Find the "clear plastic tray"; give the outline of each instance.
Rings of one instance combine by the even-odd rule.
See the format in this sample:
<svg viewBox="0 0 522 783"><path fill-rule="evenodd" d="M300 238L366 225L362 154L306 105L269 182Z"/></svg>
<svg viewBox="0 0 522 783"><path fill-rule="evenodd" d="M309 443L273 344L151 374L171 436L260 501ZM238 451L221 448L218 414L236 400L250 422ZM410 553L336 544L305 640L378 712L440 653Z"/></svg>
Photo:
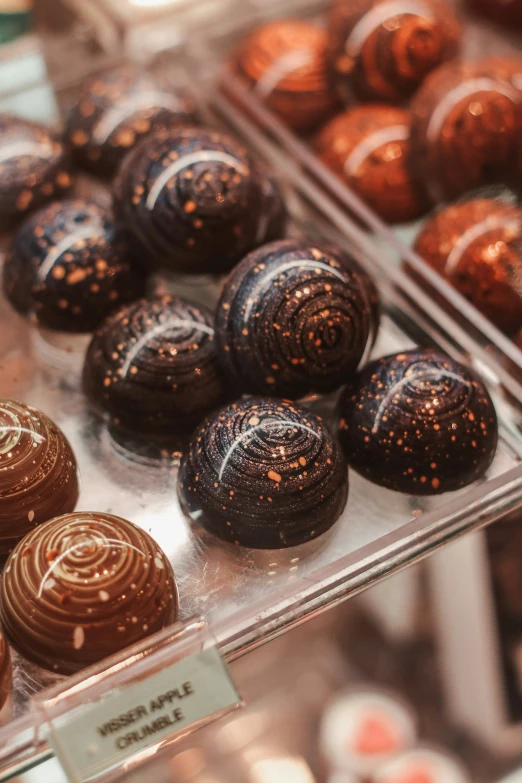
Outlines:
<svg viewBox="0 0 522 783"><path fill-rule="evenodd" d="M176 463L167 459L155 461L114 440L108 430L91 413L78 383L85 341L39 332L18 317L4 301L0 302L0 396L14 397L35 405L50 415L68 436L77 456L81 474L79 509L111 512L126 517L152 533L171 560L178 580L182 622L199 615L207 621L224 656L229 661L426 555L452 539L522 509L522 437L513 423L521 412L515 388L506 396L506 386L490 371L487 353L465 330L445 315L387 256L384 248L362 230L293 163L230 103L210 96L202 102L213 105L214 123L230 128L271 165L288 189L288 202L292 215L291 234L334 241L353 250L378 281L384 305L384 317L374 356L421 344L436 344L460 360L470 362L487 380L499 414L500 440L496 457L486 477L473 487L439 497L421 498L390 492L352 473L348 506L330 535L318 541L318 547L269 552L230 548L189 524L181 512L176 495ZM5 779L50 757L46 736L35 697L43 686L27 663L15 655L14 719L0 731L0 779ZM108 690L119 685L118 674L106 678L107 662L90 669L89 687L84 688L85 699L96 698L102 681ZM193 283L187 287L193 297L215 298L218 285ZM129 649L126 678L139 659L138 651ZM147 648L152 651L165 640L162 634L149 638ZM315 402L328 416L333 400ZM144 675L142 662L136 677Z"/></svg>
<svg viewBox="0 0 522 783"><path fill-rule="evenodd" d="M316 155L307 140L298 136L264 105L227 66L228 57L250 29L272 18L295 16L310 18L322 24L331 0L288 0L284 4L271 0L247 0L238 11L239 17L229 18L210 28L199 30L187 43L191 54L200 65L207 79L217 81L219 88L229 100L255 122L272 141L283 148L292 159L299 162L304 171L371 235L384 254L386 262L407 262L428 290L445 302L445 310L468 331L475 341L487 349L491 368L500 378L507 369L516 380L518 397L522 396L522 352L514 342L497 328L454 288L429 266L411 247L423 220L404 226L389 226L335 175L326 166ZM463 58L469 60L490 56L522 56L522 35L470 17L464 9L458 8L464 27ZM463 4L458 1L451 4L459 6Z"/></svg>

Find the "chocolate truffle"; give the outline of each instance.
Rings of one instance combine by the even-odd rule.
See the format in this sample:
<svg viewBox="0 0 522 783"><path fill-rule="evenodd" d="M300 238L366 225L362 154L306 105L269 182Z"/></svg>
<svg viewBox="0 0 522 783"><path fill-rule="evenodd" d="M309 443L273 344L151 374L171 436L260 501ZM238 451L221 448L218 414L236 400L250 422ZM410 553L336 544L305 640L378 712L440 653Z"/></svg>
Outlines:
<svg viewBox="0 0 522 783"><path fill-rule="evenodd" d="M52 199L61 198L70 189L72 182L69 170L69 162L63 146L51 131L45 126L7 114L0 114L0 230L6 230L30 211L39 207Z"/></svg>
<svg viewBox="0 0 522 783"><path fill-rule="evenodd" d="M78 512L57 517L26 536L9 556L0 585L0 619L6 638L18 653L36 665L59 674L70 674L120 651L176 621L178 604L174 575L167 557L148 533L124 519L104 513Z"/></svg>
<svg viewBox="0 0 522 783"><path fill-rule="evenodd" d="M226 398L226 390L219 366L214 341L213 317L211 311L173 296L155 296L123 307L106 321L95 334L87 351L83 376L85 393L97 407L108 414L112 422L128 430L147 435L167 438L189 432L214 408L223 403Z"/></svg>
<svg viewBox="0 0 522 783"><path fill-rule="evenodd" d="M343 511L347 499L348 479L346 464L338 443L320 418L294 403L271 398L251 397L223 408L207 419L196 431L181 463L178 488L180 500L186 513L210 532L227 542L258 549L277 549L302 544L321 535L333 525Z"/></svg>
<svg viewBox="0 0 522 783"><path fill-rule="evenodd" d="M0 634L0 711L4 707L11 692L12 688L12 667L10 651L8 646L2 634Z"/></svg>
<svg viewBox="0 0 522 783"><path fill-rule="evenodd" d="M425 261L442 275L496 325L505 332L512 333L522 326L522 213L519 208L501 199L487 198L473 198L443 208L427 221L416 240L415 250Z"/></svg>
<svg viewBox="0 0 522 783"><path fill-rule="evenodd" d="M34 408L16 401L3 399L0 403L0 558L5 557L22 537L38 525L57 515L71 511L76 507L79 491L78 476L75 458L69 443L60 429L45 415Z"/></svg>
<svg viewBox="0 0 522 783"><path fill-rule="evenodd" d="M412 174L422 187L426 188L435 202L454 199L466 191L484 185L500 183L508 184L516 178L519 171L520 139L522 135L522 93L516 87L516 65L510 61L486 60L481 62L447 64L430 75L415 97L411 105L412 117L410 144L410 162Z"/></svg>
<svg viewBox="0 0 522 783"><path fill-rule="evenodd" d="M422 349L384 357L369 364L343 392L339 405L339 437L350 466L372 482L394 490L419 495L437 494L460 489L481 477L489 467L495 455L498 431L495 410L486 388L470 370L444 354L432 349Z"/></svg>
<svg viewBox="0 0 522 783"><path fill-rule="evenodd" d="M334 108L336 101L329 83L326 58L327 42L326 32L309 21L298 19L283 19L270 22L256 29L244 42L236 58L236 68L240 75L245 78L257 96L290 127L298 131L308 130L325 121Z"/></svg>
<svg viewBox="0 0 522 783"><path fill-rule="evenodd" d="M172 87L166 80L143 71L128 63L89 80L82 85L77 103L70 111L65 128L65 140L72 150L76 162L82 167L104 177L110 177L115 172L128 151L147 135L159 129L197 123L197 115L194 102L184 90Z"/></svg>
<svg viewBox="0 0 522 783"><path fill-rule="evenodd" d="M328 392L340 387L366 358L376 336L378 325L378 296L372 280L353 259L342 253L336 256L330 248L322 249L303 241L283 240L266 245L249 254L233 271L226 282L218 305L216 321L216 340L219 358L234 388L249 392L274 394L294 399L312 392Z"/></svg>
<svg viewBox="0 0 522 783"><path fill-rule="evenodd" d="M96 328L115 307L144 295L145 275L136 263L132 262L121 238L117 237L112 217L109 212L95 203L76 200L55 203L39 211L24 222L15 236L3 270L4 290L9 300L18 311L25 314L34 310L39 323L52 329L76 332L88 332Z"/></svg>
<svg viewBox="0 0 522 783"><path fill-rule="evenodd" d="M412 178L408 167L409 139L411 116L406 110L380 105L366 105L352 108L330 121L315 138L315 148L320 158L331 169L371 207L384 219L391 222L404 222L413 220L427 211L429 203L423 190Z"/></svg>
<svg viewBox="0 0 522 783"><path fill-rule="evenodd" d="M175 131L158 132L141 143L125 160L116 181L114 191L116 216L138 253L152 264L185 273L221 273L231 268L247 252L264 239L259 237L259 226L264 217L262 213L267 206L267 196L263 188L262 177L246 150L237 140L224 134L206 129L183 129Z"/></svg>
<svg viewBox="0 0 522 783"><path fill-rule="evenodd" d="M402 2L391 3L384 0L335 0L331 7L328 22L328 55L334 84L341 98L348 104L355 98L362 101L382 101L386 103L402 103L414 93L429 73L457 54L460 48L461 28L450 5L436 0L420 0L414 3Z"/></svg>

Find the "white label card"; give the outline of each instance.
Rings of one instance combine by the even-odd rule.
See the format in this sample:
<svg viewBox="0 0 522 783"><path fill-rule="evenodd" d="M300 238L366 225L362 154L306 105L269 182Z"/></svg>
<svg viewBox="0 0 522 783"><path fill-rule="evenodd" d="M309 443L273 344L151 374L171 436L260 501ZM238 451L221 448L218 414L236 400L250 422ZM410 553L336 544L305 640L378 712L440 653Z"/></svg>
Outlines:
<svg viewBox="0 0 522 783"><path fill-rule="evenodd" d="M195 723L240 704L241 700L228 673L227 667L215 647L209 648L184 658L164 669L122 688L113 690L97 702L87 704L50 722L49 742L73 783L91 780L116 767L131 757L168 739Z"/></svg>

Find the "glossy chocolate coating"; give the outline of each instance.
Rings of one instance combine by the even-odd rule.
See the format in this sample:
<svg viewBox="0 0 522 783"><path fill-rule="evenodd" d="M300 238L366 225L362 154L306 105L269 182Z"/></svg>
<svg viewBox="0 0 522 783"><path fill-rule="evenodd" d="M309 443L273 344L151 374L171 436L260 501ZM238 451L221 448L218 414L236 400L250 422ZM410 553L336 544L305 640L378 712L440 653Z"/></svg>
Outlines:
<svg viewBox="0 0 522 783"><path fill-rule="evenodd" d="M284 240L263 246L246 257L233 271L224 286L217 310L216 325L216 341L220 360L234 388L253 393L269 393L294 399L312 392L328 392L340 387L366 357L374 341L378 326L376 312L378 298L374 283L355 261L343 254L336 256L330 248L322 249L302 241Z"/></svg>
<svg viewBox="0 0 522 783"><path fill-rule="evenodd" d="M416 240L415 250L429 264L448 280L485 315L502 330L511 333L522 327L522 214L519 208L500 199L486 198L474 198L443 208L427 221Z"/></svg>
<svg viewBox="0 0 522 783"><path fill-rule="evenodd" d="M12 690L12 666L10 650L2 634L0 634L0 710L3 708Z"/></svg>
<svg viewBox="0 0 522 783"><path fill-rule="evenodd" d="M78 101L69 113L65 130L65 140L73 151L74 159L80 166L104 177L112 176L127 153L149 134L159 129L197 123L197 115L194 102L183 89L175 89L164 80L142 71L129 63L89 80L81 87Z"/></svg>
<svg viewBox="0 0 522 783"><path fill-rule="evenodd" d="M0 558L6 556L27 533L56 515L71 511L76 507L79 491L78 476L75 458L69 443L60 429L45 415L34 408L16 401L3 399L0 403Z"/></svg>
<svg viewBox="0 0 522 783"><path fill-rule="evenodd" d="M379 0L333 0L328 20L329 58L333 81L342 100L349 105L354 98L364 101L381 101L387 103L402 103L414 93L429 73L457 54L460 47L461 28L450 5L436 0L420 0L414 3Z"/></svg>
<svg viewBox="0 0 522 783"><path fill-rule="evenodd" d="M495 409L486 388L470 370L442 353L430 348L387 356L371 363L344 391L339 404L339 437L350 466L370 481L393 490L419 495L437 494L460 489L484 475L494 458L498 433Z"/></svg>
<svg viewBox="0 0 522 783"><path fill-rule="evenodd" d="M45 669L61 674L73 673L137 642L173 623L177 617L177 592L173 572L167 557L148 533L124 519L104 513L78 512L54 518L26 537L11 554L3 574L0 589L0 621L8 641L23 657Z"/></svg>
<svg viewBox="0 0 522 783"><path fill-rule="evenodd" d="M68 158L61 143L49 129L43 125L7 114L0 114L0 230L6 230L31 211L54 199L61 198L70 188L72 183Z"/></svg>
<svg viewBox="0 0 522 783"><path fill-rule="evenodd" d="M236 67L240 75L245 78L256 95L287 124L296 130L308 130L325 121L334 109L336 101L329 83L326 58L327 38L325 31L308 21L300 19L283 19L270 22L256 29L243 43L236 60Z"/></svg>
<svg viewBox="0 0 522 783"><path fill-rule="evenodd" d="M24 315L33 310L40 324L53 329L76 332L86 332L94 330L116 306L142 296L145 290L145 275L136 263L132 262L123 241L117 235L110 213L95 203L77 200L55 203L39 211L24 222L18 230L5 263L3 273L4 291L15 308Z"/></svg>
<svg viewBox="0 0 522 783"><path fill-rule="evenodd" d="M196 431L181 463L178 488L180 499L186 513L210 532L227 542L258 549L276 549L298 545L318 537L333 525L345 507L348 489L348 476L345 461L338 443L320 418L294 403L271 398L251 397L225 407L206 420Z"/></svg>
<svg viewBox="0 0 522 783"><path fill-rule="evenodd" d="M454 199L467 191L484 185L500 183L509 184L518 178L520 167L520 139L522 135L522 94L516 86L516 64L511 61L487 60L478 62L446 64L428 78L415 97L411 105L412 117L410 144L410 162L412 174L418 182L428 190L434 202Z"/></svg>
<svg viewBox="0 0 522 783"><path fill-rule="evenodd" d="M95 334L87 351L83 375L85 391L93 403L108 414L112 422L132 431L151 436L170 437L189 432L211 411L226 399L226 391L218 361L214 341L213 315L206 308L192 304L174 296L155 296L123 307L106 321Z"/></svg>
<svg viewBox="0 0 522 783"><path fill-rule="evenodd" d="M394 107L379 105L366 105L352 108L330 121L315 139L315 148L320 158L331 169L371 207L384 219L391 222L404 222L413 220L426 212L429 203L423 189L413 180L408 166L410 125L411 117L409 112Z"/></svg>
<svg viewBox="0 0 522 783"><path fill-rule="evenodd" d="M116 216L140 254L152 264L181 272L218 274L228 270L247 252L265 239L259 237L260 222L264 220L263 209L267 204L261 176L244 147L235 138L210 130L193 128L153 134L126 157L116 181L114 191Z"/></svg>

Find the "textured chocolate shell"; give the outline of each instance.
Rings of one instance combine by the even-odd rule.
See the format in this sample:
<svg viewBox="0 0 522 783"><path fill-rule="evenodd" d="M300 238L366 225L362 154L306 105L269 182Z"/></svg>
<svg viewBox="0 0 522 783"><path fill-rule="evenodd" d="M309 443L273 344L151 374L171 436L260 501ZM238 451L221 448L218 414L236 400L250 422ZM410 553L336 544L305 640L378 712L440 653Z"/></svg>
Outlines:
<svg viewBox="0 0 522 783"><path fill-rule="evenodd" d="M381 101L387 103L402 103L414 93L429 73L446 61L456 56L460 47L461 27L450 5L436 0L421 0L412 3L402 0L391 2L384 0L334 0L328 19L329 59L333 81L341 98L348 104L355 98L362 101Z"/></svg>
<svg viewBox="0 0 522 783"><path fill-rule="evenodd" d="M166 556L149 534L126 520L105 513L77 512L55 518L28 535L11 554L3 574L0 587L0 621L7 639L20 655L45 669L61 674L73 673L155 633L176 620L178 603L173 571Z"/></svg>
<svg viewBox="0 0 522 783"><path fill-rule="evenodd" d="M304 543L319 536L331 527L342 513L347 500L348 482L346 464L338 443L320 418L294 403L271 398L251 397L225 407L206 420L196 431L181 463L178 489L181 502L187 514L208 531L230 543L260 549L279 549Z"/></svg>
<svg viewBox="0 0 522 783"><path fill-rule="evenodd" d="M374 342L378 327L378 296L372 280L355 261L344 253L294 240L284 240L265 245L248 255L233 271L224 284L216 315L216 341L221 364L234 387L248 392L273 394L296 399L310 392L328 392L340 387L365 359Z"/></svg>
<svg viewBox="0 0 522 783"><path fill-rule="evenodd" d="M339 403L339 437L350 467L371 481L388 488L417 495L437 494L459 489L482 477L495 456L498 434L496 413L488 392L482 383L469 369L442 353L429 348L387 356L370 363L344 391Z"/></svg>
<svg viewBox="0 0 522 783"><path fill-rule="evenodd" d="M135 251L152 265L169 268L178 272L219 274L228 270L251 249L265 240L260 234L260 223L266 220L262 211L272 204L264 190L261 175L244 147L234 138L212 130L191 128L175 131L158 132L144 141L125 159L114 186L115 214Z"/></svg>
<svg viewBox="0 0 522 783"><path fill-rule="evenodd" d="M34 408L13 400L2 399L0 403L0 558L5 557L28 532L57 515L72 511L76 505L79 492L78 475L75 457L69 443L60 429L45 415Z"/></svg>
<svg viewBox="0 0 522 783"><path fill-rule="evenodd" d="M460 202L443 208L426 221L415 242L415 250L425 261L442 275L496 325L505 332L512 333L522 326L522 213L519 208L501 199L479 197Z"/></svg>
<svg viewBox="0 0 522 783"><path fill-rule="evenodd" d="M0 114L0 230L6 230L31 211L40 207L51 200L63 197L69 190L72 184L68 155L60 141L46 126L7 114Z"/></svg>
<svg viewBox="0 0 522 783"><path fill-rule="evenodd" d="M112 176L127 153L149 134L157 130L182 125L194 125L198 119L194 101L183 89L175 89L165 81L130 64L124 65L90 79L81 86L77 103L70 110L65 127L65 140L72 150L75 162L82 167L104 177Z"/></svg>
<svg viewBox="0 0 522 783"><path fill-rule="evenodd" d="M125 245L117 235L111 214L97 204L76 199L54 203L37 212L21 225L14 238L3 269L4 291L15 308L24 315L33 310L40 324L53 329L76 332L88 332L96 328L115 307L142 296L145 291L145 274L130 257Z"/></svg>
<svg viewBox="0 0 522 783"><path fill-rule="evenodd" d="M329 83L326 55L327 39L326 32L309 21L300 19L283 19L270 22L256 29L243 43L235 60L236 69L259 98L290 127L301 131L308 130L324 122L335 108L336 100Z"/></svg>
<svg viewBox="0 0 522 783"><path fill-rule="evenodd" d="M157 296L128 305L109 318L95 334L87 351L83 377L85 391L93 403L110 417L111 421L129 430L151 436L168 437L191 431L206 415L226 399L227 393L216 354L212 312L173 296Z"/></svg>
<svg viewBox="0 0 522 783"><path fill-rule="evenodd" d="M429 206L429 201L422 187L412 177L409 167L411 114L407 111L385 105L368 105L354 107L330 121L315 138L314 145L318 155L329 168L333 171L371 207L385 220L393 223L412 221L426 212Z"/></svg>

